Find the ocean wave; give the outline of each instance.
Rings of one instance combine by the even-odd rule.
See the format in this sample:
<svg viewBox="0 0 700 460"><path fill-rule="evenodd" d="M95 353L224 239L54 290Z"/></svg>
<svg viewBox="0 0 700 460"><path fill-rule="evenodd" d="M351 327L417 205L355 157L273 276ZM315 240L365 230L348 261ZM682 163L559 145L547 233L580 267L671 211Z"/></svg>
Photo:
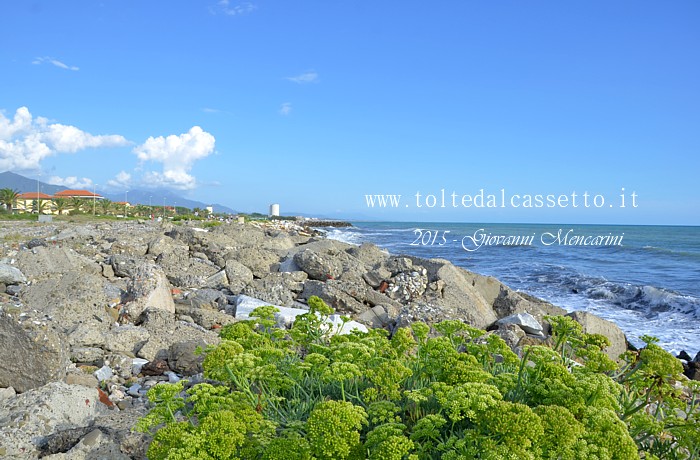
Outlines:
<svg viewBox="0 0 700 460"><path fill-rule="evenodd" d="M629 283L618 283L597 277L575 276L564 283L571 291L593 300L599 300L624 309L640 311L649 317L654 317L665 312L674 312L700 319L700 298L689 295L685 295L668 289L647 285L637 285Z"/></svg>
<svg viewBox="0 0 700 460"><path fill-rule="evenodd" d="M326 228L324 229L317 229L325 232L326 238L331 239L350 244L361 244L364 240L363 235L359 233L348 228Z"/></svg>

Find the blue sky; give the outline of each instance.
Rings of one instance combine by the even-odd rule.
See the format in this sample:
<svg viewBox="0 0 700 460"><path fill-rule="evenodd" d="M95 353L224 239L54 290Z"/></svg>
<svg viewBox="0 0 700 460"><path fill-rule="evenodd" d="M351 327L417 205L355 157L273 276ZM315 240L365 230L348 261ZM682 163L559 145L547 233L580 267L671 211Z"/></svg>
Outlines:
<svg viewBox="0 0 700 460"><path fill-rule="evenodd" d="M0 168L58 183L114 191L164 186L192 199L225 204L239 210L264 212L275 201L286 211L390 220L686 224L700 225L700 58L700 4L694 1L539 2L489 1L396 2L268 1L85 1L2 2L0 15ZM510 194L588 193L616 197L621 187L637 193L638 208L538 209L415 208L415 194L495 192L503 188ZM365 194L402 194L401 208L396 210L367 209Z"/></svg>

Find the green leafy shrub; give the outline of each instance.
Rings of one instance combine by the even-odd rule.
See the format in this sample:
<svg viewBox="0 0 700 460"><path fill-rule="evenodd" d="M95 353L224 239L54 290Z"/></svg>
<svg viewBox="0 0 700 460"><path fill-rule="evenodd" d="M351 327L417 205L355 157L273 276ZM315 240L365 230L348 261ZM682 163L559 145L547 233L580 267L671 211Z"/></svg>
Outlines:
<svg viewBox="0 0 700 460"><path fill-rule="evenodd" d="M398 459L635 459L691 459L700 457L700 385L682 380L680 363L648 337L646 348L626 355L619 366L602 353L607 339L586 333L570 318L548 318L553 329L553 347L529 346L519 358L499 337L454 320L436 324L434 337L426 324L416 323L395 332L391 338L382 330L334 336L324 321L333 311L318 297L310 297L308 314L300 316L290 331L275 328L275 307L259 307L250 318L221 328L222 343L205 351L204 376L212 381L187 387L184 383L155 385L147 394L154 407L135 427L155 434L148 451L149 459Z"/></svg>

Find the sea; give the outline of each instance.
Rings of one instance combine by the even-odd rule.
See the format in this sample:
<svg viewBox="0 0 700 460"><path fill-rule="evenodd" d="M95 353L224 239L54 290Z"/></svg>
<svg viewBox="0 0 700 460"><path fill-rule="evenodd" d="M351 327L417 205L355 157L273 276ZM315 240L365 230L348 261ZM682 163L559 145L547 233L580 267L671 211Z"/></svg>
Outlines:
<svg viewBox="0 0 700 460"><path fill-rule="evenodd" d="M666 226L632 226L531 224L414 223L408 222L353 222L353 227L328 229L327 237L354 244L372 242L394 255L411 255L426 258L442 258L473 272L495 277L513 289L531 294L570 311L585 310L616 323L626 334L629 341L636 346L642 345L641 336L650 335L658 338L662 347L675 354L685 349L692 357L700 350L700 227Z"/></svg>

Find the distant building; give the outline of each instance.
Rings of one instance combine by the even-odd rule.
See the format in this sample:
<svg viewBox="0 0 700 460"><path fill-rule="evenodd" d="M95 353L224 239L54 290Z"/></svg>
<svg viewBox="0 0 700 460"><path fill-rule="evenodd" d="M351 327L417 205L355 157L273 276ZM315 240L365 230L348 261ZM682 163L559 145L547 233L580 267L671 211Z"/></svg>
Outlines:
<svg viewBox="0 0 700 460"><path fill-rule="evenodd" d="M62 190L54 194L54 198L80 198L101 199L105 199L101 195L90 192L86 190Z"/></svg>
<svg viewBox="0 0 700 460"><path fill-rule="evenodd" d="M208 213L209 215L210 213L210 215L214 213L213 208L213 206L208 206L205 208Z"/></svg>
<svg viewBox="0 0 700 460"><path fill-rule="evenodd" d="M51 208L53 204L52 200L52 196L43 193L31 192L26 192L18 195L16 202L16 207L15 209L21 212L34 212L34 202L38 200L41 202L49 202L42 208L42 212L52 212Z"/></svg>
<svg viewBox="0 0 700 460"><path fill-rule="evenodd" d="M280 205L275 203L276 204L271 204L269 210L269 216L271 217L278 216L276 217L280 216Z"/></svg>

